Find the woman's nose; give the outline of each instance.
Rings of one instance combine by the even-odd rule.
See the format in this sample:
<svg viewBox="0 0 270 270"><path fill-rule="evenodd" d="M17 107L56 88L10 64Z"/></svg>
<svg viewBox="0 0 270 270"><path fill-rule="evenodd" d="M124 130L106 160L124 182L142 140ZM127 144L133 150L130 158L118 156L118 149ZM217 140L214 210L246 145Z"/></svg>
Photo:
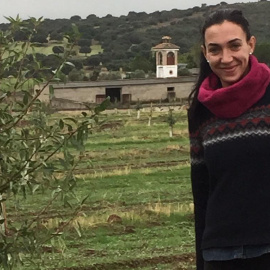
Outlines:
<svg viewBox="0 0 270 270"><path fill-rule="evenodd" d="M230 51L231 50L224 49L222 53L222 57L221 61L225 63L233 61L232 60L232 55Z"/></svg>

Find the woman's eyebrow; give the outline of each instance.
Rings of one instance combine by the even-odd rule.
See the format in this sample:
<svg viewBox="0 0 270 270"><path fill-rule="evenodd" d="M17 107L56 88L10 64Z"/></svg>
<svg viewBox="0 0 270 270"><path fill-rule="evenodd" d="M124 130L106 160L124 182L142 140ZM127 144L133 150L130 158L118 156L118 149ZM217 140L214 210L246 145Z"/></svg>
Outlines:
<svg viewBox="0 0 270 270"><path fill-rule="evenodd" d="M227 44L234 43L236 41L242 41L242 40L238 38L234 38L236 39L231 40L228 42L227 43ZM220 44L216 43L209 43L208 46L220 46Z"/></svg>

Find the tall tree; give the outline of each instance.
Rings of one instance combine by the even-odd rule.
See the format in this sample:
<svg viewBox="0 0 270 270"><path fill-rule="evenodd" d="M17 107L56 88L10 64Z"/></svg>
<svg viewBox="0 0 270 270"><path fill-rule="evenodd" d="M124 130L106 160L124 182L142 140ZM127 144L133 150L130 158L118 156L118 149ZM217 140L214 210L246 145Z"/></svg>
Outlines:
<svg viewBox="0 0 270 270"><path fill-rule="evenodd" d="M87 39L83 38L85 39L81 39L78 41L78 45L82 47L87 46L91 46L92 42L92 40L91 39Z"/></svg>
<svg viewBox="0 0 270 270"><path fill-rule="evenodd" d="M60 53L64 53L64 47L62 46L54 46L52 49L54 53L59 55Z"/></svg>
<svg viewBox="0 0 270 270"><path fill-rule="evenodd" d="M138 70L144 70L142 71L147 72L151 70L152 70L152 65L150 61L146 58L140 55L137 55L133 60L131 63L131 68L133 71Z"/></svg>
<svg viewBox="0 0 270 270"><path fill-rule="evenodd" d="M82 47L81 47L79 51L80 53L84 53L86 57L88 53L91 53L91 48L88 46L84 46Z"/></svg>

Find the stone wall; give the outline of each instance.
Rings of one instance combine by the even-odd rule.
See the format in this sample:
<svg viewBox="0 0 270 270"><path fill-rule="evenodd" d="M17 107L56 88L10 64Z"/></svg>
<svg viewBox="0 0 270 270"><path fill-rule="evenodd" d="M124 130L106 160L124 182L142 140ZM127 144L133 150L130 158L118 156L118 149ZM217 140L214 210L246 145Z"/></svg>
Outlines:
<svg viewBox="0 0 270 270"><path fill-rule="evenodd" d="M72 109L84 107L82 103L94 104L99 102L102 98L106 99L106 90L111 89L119 93L120 99L119 103L124 103L124 99L128 96L129 102L134 104L139 100L142 102L167 101L173 98L175 100L181 100L187 98L195 82L194 76L189 78L165 79L133 80L106 81L100 82L89 82L61 84L54 85L54 98L52 102L53 107L57 109ZM49 103L49 92L47 87L39 99Z"/></svg>

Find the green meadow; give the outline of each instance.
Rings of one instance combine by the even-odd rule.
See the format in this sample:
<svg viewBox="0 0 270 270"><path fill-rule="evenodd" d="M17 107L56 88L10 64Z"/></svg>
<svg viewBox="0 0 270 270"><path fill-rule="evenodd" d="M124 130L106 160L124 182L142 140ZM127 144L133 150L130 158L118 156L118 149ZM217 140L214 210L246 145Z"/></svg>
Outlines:
<svg viewBox="0 0 270 270"><path fill-rule="evenodd" d="M86 151L81 160L76 171L77 185L75 190L78 200L87 197L79 211L72 217L74 210L69 206L64 207L61 199L54 201L42 215L43 219L40 225L40 234L66 223L63 234L54 238L43 247L42 258L32 258L32 262L27 263L19 269L56 269L83 270L100 269L104 270L139 269L147 270L154 269L165 270L195 269L193 207L189 171L189 147L186 111L174 111L173 115L177 121L174 127L173 136L169 136L168 114L165 110L161 112L153 111L151 125L149 125L149 112L143 110L139 120L135 111L119 111L107 111L101 115L102 124L90 135L86 145ZM51 195L50 190L40 190L34 195L29 196L25 199L17 196L13 203L7 206L8 219L15 223L20 216L28 216L30 221L40 210L41 205L45 205ZM69 114L68 112L53 114L53 119Z"/></svg>
<svg viewBox="0 0 270 270"><path fill-rule="evenodd" d="M65 41L63 42L58 42L60 43L55 42L51 43L43 43L42 46L38 46L34 48L35 53L38 53L46 55L53 54L53 47L56 46L63 46L65 45ZM91 51L91 53L88 53L87 56L88 57L92 55L95 55L103 52L101 45L92 45L91 47L90 45ZM75 46L74 49L77 53L77 57L85 58L85 54L83 53L79 53L80 46ZM21 50L21 44L22 43L18 42L17 47L13 48L18 51ZM31 49L29 49L29 53L32 53Z"/></svg>

